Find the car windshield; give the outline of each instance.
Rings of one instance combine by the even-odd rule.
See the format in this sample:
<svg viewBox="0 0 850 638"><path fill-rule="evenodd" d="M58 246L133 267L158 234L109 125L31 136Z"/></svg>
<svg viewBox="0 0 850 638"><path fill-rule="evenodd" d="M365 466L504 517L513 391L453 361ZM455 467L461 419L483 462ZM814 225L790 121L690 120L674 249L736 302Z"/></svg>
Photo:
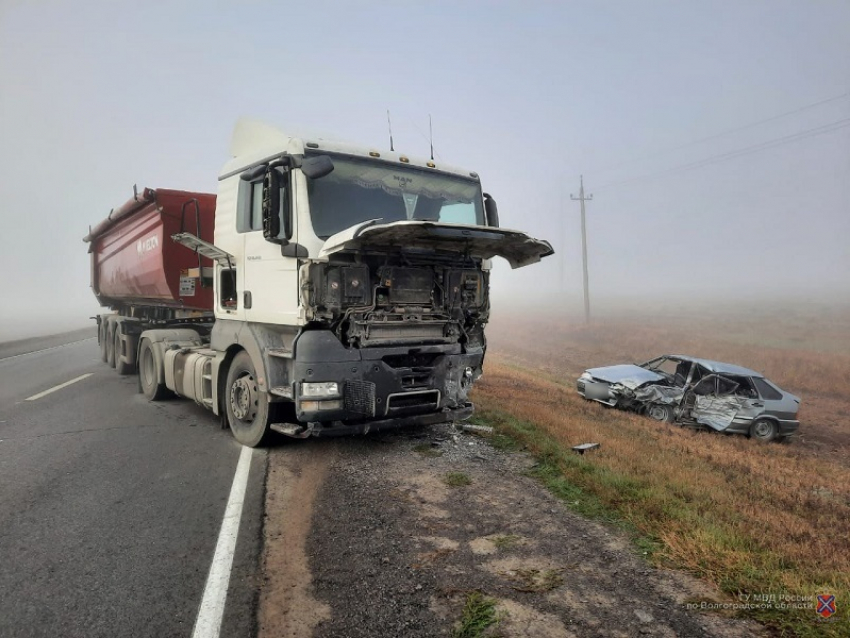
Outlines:
<svg viewBox="0 0 850 638"><path fill-rule="evenodd" d="M332 155L335 170L321 179L308 179L308 189L312 222L316 235L324 239L351 226L373 219L380 219L386 223L407 220L417 220L476 225L484 225L481 189L478 181L425 169L379 161Z"/></svg>

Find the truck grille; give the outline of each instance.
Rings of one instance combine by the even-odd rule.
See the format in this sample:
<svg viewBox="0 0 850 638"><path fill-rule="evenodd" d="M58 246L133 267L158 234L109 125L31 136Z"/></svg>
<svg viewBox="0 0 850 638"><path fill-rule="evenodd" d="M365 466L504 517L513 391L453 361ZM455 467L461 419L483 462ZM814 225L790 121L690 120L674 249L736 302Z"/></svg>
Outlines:
<svg viewBox="0 0 850 638"><path fill-rule="evenodd" d="M431 390L429 391L415 391L395 394L388 396L387 415L394 415L427 412L439 410L440 396L439 390Z"/></svg>
<svg viewBox="0 0 850 638"><path fill-rule="evenodd" d="M344 385L344 406L347 411L368 416L375 416L375 391L376 387L374 383L354 380L356 381L346 381Z"/></svg>

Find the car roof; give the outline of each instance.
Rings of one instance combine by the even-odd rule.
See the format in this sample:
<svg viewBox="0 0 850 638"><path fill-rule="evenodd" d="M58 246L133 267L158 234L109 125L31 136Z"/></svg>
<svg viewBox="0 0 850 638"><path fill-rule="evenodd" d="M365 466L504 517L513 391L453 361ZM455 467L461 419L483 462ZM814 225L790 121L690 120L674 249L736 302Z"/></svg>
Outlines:
<svg viewBox="0 0 850 638"><path fill-rule="evenodd" d="M684 355L664 355L670 358L697 363L712 372L716 373L737 375L764 378L763 374L750 369L732 364Z"/></svg>

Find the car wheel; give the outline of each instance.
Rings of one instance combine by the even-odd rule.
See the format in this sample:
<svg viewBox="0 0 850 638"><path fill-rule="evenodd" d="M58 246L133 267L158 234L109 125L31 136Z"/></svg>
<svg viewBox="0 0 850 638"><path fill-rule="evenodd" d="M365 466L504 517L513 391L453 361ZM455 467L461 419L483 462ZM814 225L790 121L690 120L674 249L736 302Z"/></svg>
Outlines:
<svg viewBox="0 0 850 638"><path fill-rule="evenodd" d="M655 420L665 422L673 422L673 411L671 406L663 404L650 404L646 409L646 415Z"/></svg>
<svg viewBox="0 0 850 638"><path fill-rule="evenodd" d="M263 442L269 431L269 403L267 394L259 391L256 372L252 361L247 352L241 351L234 359L228 372L224 399L228 423L236 440L247 447L257 447Z"/></svg>
<svg viewBox="0 0 850 638"><path fill-rule="evenodd" d="M169 392L164 383L158 383L158 373L156 360L151 342L147 339L143 339L140 348L138 366L139 364L139 385L142 392L149 401L158 401L168 396Z"/></svg>
<svg viewBox="0 0 850 638"><path fill-rule="evenodd" d="M767 419L759 419L753 423L750 429L750 437L765 442L769 442L773 440L777 437L778 429L776 424L774 421Z"/></svg>

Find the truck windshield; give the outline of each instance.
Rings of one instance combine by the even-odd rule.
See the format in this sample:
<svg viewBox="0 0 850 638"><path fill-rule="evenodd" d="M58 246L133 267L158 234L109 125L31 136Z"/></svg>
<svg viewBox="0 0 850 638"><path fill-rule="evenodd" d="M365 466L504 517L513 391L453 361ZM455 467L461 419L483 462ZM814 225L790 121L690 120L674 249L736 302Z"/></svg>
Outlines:
<svg viewBox="0 0 850 638"><path fill-rule="evenodd" d="M332 155L334 171L321 179L307 180L312 222L316 235L323 239L352 226L373 219L380 219L385 223L407 220L417 220L476 225L484 225L484 217L479 181L409 166L401 166L375 160L363 160L346 156Z"/></svg>

